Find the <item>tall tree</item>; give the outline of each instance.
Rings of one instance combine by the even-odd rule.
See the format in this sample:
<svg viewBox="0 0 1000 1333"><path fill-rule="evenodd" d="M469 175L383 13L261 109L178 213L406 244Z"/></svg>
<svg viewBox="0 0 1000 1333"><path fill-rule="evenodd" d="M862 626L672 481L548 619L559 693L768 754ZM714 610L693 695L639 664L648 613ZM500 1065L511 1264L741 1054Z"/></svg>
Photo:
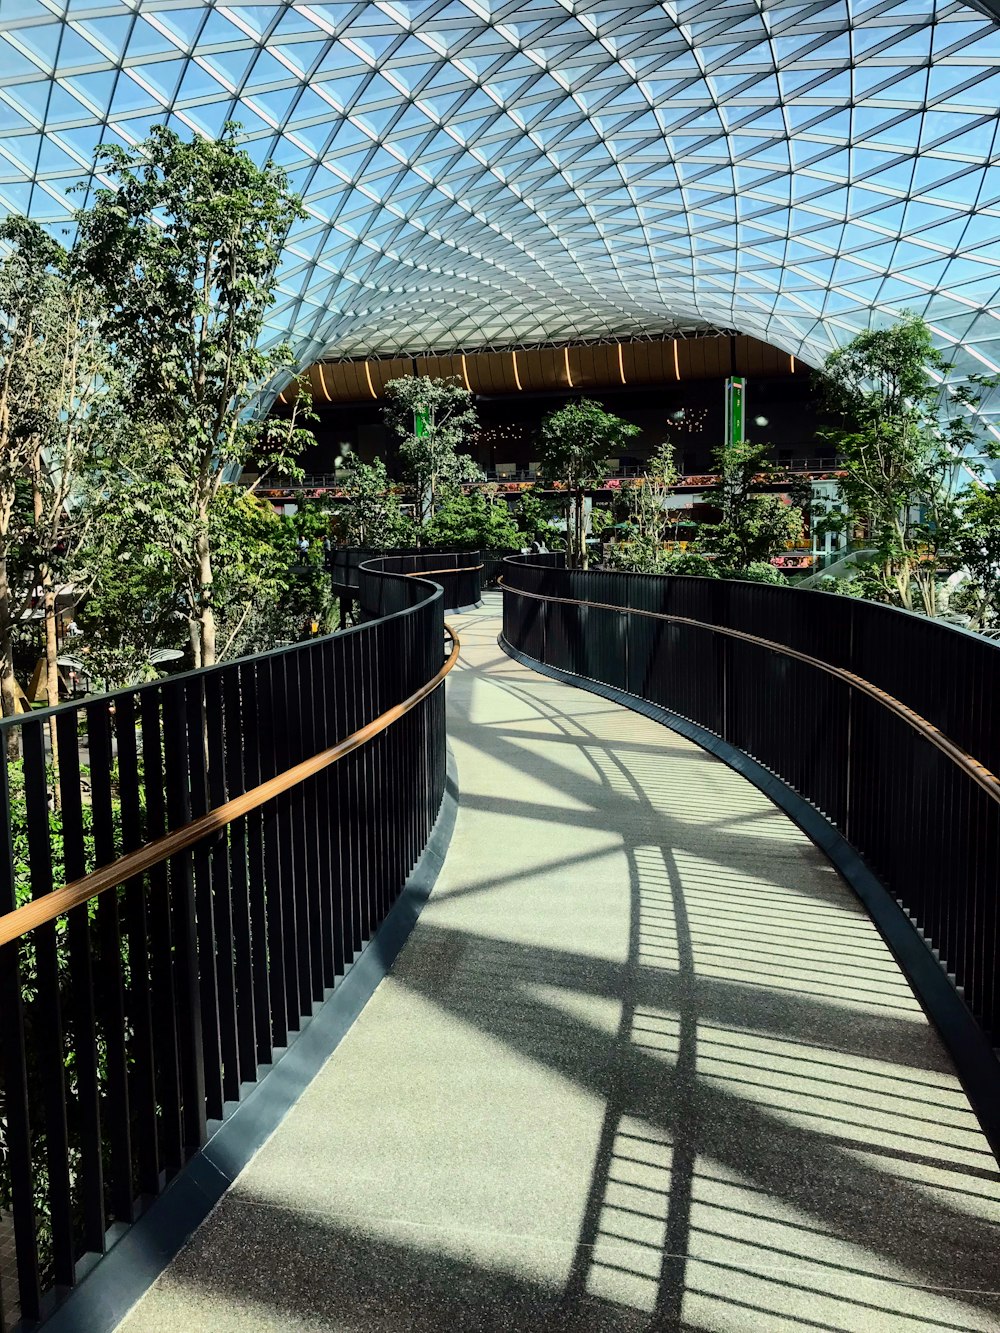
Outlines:
<svg viewBox="0 0 1000 1333"><path fill-rule="evenodd" d="M723 567L733 571L746 571L750 566L765 564L801 536L803 527L802 510L768 488L783 481L782 475L770 460L770 444L739 441L717 448L713 454L718 481L703 492L703 499L717 508L720 515L718 523L702 526L698 544L715 554Z"/></svg>
<svg viewBox="0 0 1000 1333"><path fill-rule="evenodd" d="M564 486L567 498L567 559L570 566L587 568L585 505L587 491L603 481L607 473L609 458L622 452L628 442L640 433L639 427L606 411L599 403L586 399L581 399L549 414L543 421L539 437L540 473L545 481Z"/></svg>
<svg viewBox="0 0 1000 1333"><path fill-rule="evenodd" d="M79 215L79 262L102 294L106 307L106 333L128 370L129 399L134 416L162 427L171 468L153 495L151 522L183 557L190 596L190 639L195 666L212 664L217 654L211 513L223 483L253 457L263 473L272 465L290 473L305 437L293 424L262 420L257 410L269 382L294 364L291 349L284 344L265 350L261 345L268 310L274 302L281 249L294 221L304 215L299 201L289 192L285 173L270 161L260 168L239 143L239 126L230 122L216 142L198 138L188 142L159 125L137 149L108 145L98 149L98 165L114 187L99 189L91 207Z"/></svg>
<svg viewBox="0 0 1000 1333"><path fill-rule="evenodd" d="M671 527L669 512L671 491L678 478L673 443L664 442L648 461L636 485L627 492L629 532L629 548L627 556L630 568L655 572L664 555L663 545Z"/></svg>
<svg viewBox="0 0 1000 1333"><path fill-rule="evenodd" d="M442 492L464 482L481 480L482 472L471 456L462 450L470 443L478 428L478 420L471 393L454 379L435 379L424 376L406 376L386 384L385 421L400 440L399 451L408 477L417 488L419 520L422 526L433 518Z"/></svg>
<svg viewBox="0 0 1000 1333"><path fill-rule="evenodd" d="M16 216L0 223L0 241L10 248L0 264L0 696L4 717L17 712L17 690L13 659L14 633L34 582L28 584L33 517L30 482L49 423L45 406L49 396L51 312L66 263L62 247L46 235L37 224Z"/></svg>
<svg viewBox="0 0 1000 1333"><path fill-rule="evenodd" d="M113 464L124 429L114 353L102 336L98 305L91 284L68 263L58 282L52 284L45 313L47 375L40 406L45 423L31 467L35 585L40 588L47 696L50 706L59 702L57 614L57 598L62 592L64 613L85 598L104 563L104 553L113 542L121 501L121 477ZM52 754L58 753L54 720L51 729Z"/></svg>
<svg viewBox="0 0 1000 1333"><path fill-rule="evenodd" d="M934 346L928 326L917 316L907 315L888 327L864 331L826 359L823 382L827 401L840 423L824 433L844 460L837 514L826 515L826 526L862 527L877 555L869 572L884 599L911 609L915 591L928 615L936 613L939 565L952 546L957 523L957 476L961 457L980 436L987 454L993 450L975 423L983 387L995 387L996 382L975 375L943 397L941 383L950 365ZM970 459L965 466L975 471L979 465Z"/></svg>

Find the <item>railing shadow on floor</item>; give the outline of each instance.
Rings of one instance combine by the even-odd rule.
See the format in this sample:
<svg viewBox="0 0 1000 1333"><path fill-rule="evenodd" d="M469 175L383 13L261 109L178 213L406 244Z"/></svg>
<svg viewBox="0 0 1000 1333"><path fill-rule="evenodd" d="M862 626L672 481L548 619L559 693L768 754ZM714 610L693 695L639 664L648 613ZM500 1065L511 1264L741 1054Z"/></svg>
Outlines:
<svg viewBox="0 0 1000 1333"><path fill-rule="evenodd" d="M574 570L529 555L505 561L503 646L553 672L676 725L771 789L821 841L841 835L843 870L855 852L865 859L855 883L946 1038L988 1135L1000 1146L1000 1065L990 1047L1000 1033L1000 911L995 890L995 869L1000 839L999 732L989 724L1000 685L1000 646L949 626L889 608L827 594L729 581Z"/></svg>

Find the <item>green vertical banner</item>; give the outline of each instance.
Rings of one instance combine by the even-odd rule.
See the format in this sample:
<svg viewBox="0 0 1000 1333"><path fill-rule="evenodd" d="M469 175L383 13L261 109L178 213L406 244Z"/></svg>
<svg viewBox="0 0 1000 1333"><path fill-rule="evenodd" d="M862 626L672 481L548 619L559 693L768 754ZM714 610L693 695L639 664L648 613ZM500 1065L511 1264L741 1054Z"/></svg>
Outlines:
<svg viewBox="0 0 1000 1333"><path fill-rule="evenodd" d="M417 438L421 438L428 433L429 421L426 413L423 409L418 407L414 411L414 434Z"/></svg>
<svg viewBox="0 0 1000 1333"><path fill-rule="evenodd" d="M725 381L726 445L732 445L745 439L745 379L741 376L732 376Z"/></svg>

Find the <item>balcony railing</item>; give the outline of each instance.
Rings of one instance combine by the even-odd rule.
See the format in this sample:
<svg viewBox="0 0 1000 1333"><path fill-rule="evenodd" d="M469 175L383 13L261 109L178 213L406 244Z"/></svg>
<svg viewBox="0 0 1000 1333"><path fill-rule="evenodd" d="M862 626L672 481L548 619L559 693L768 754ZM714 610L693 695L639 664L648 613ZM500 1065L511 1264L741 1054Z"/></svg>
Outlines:
<svg viewBox="0 0 1000 1333"><path fill-rule="evenodd" d="M574 570L561 567L561 557L511 557L504 565L504 639L512 650L569 676L610 688L621 701L653 706L696 725L701 738L719 737L729 755L746 754L803 798L795 818L812 808L826 817L817 836L826 840L836 827L886 891L867 904L941 1028L994 1145L1000 1144L1000 1068L990 1048L1000 1044L1000 905L997 892L1000 811L1000 645L953 627L893 609L835 595L732 581Z"/></svg>
<svg viewBox="0 0 1000 1333"><path fill-rule="evenodd" d="M0 723L0 798L10 819L0 851L0 998L2 1009L3 1152L0 1161L0 1227L14 1238L15 1263L0 1267L0 1328L46 1316L185 1168L341 983L387 916L430 836L445 786L444 675L456 658L457 644L445 662L442 590L425 579L368 571L364 581L382 616L345 633Z"/></svg>

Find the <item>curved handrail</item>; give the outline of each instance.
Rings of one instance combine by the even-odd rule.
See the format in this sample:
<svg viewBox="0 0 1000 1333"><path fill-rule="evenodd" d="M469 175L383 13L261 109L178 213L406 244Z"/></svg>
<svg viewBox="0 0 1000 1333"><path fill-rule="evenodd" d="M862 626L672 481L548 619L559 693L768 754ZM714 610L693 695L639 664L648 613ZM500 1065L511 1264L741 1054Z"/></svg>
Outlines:
<svg viewBox="0 0 1000 1333"><path fill-rule="evenodd" d="M1000 805L1000 779L929 722L900 701L856 674L777 642L728 627L681 616L610 604L536 593L508 586L502 576L497 582L510 593L536 600L588 607L698 628L756 645L800 661L842 681L866 694L893 712L932 743L984 790L996 802Z"/></svg>
<svg viewBox="0 0 1000 1333"><path fill-rule="evenodd" d="M413 571L402 575L409 578L428 577L439 574L454 574L472 572L481 570L485 567L483 563L475 565L428 570Z"/></svg>
<svg viewBox="0 0 1000 1333"><path fill-rule="evenodd" d="M367 743L409 712L440 686L459 658L461 643L451 626L446 623L445 628L452 641L452 649L438 673L411 695L338 743L162 836L75 881L0 916L0 947L10 944L28 932L68 912L109 889L118 887L155 866L190 848L205 838L330 766Z"/></svg>

